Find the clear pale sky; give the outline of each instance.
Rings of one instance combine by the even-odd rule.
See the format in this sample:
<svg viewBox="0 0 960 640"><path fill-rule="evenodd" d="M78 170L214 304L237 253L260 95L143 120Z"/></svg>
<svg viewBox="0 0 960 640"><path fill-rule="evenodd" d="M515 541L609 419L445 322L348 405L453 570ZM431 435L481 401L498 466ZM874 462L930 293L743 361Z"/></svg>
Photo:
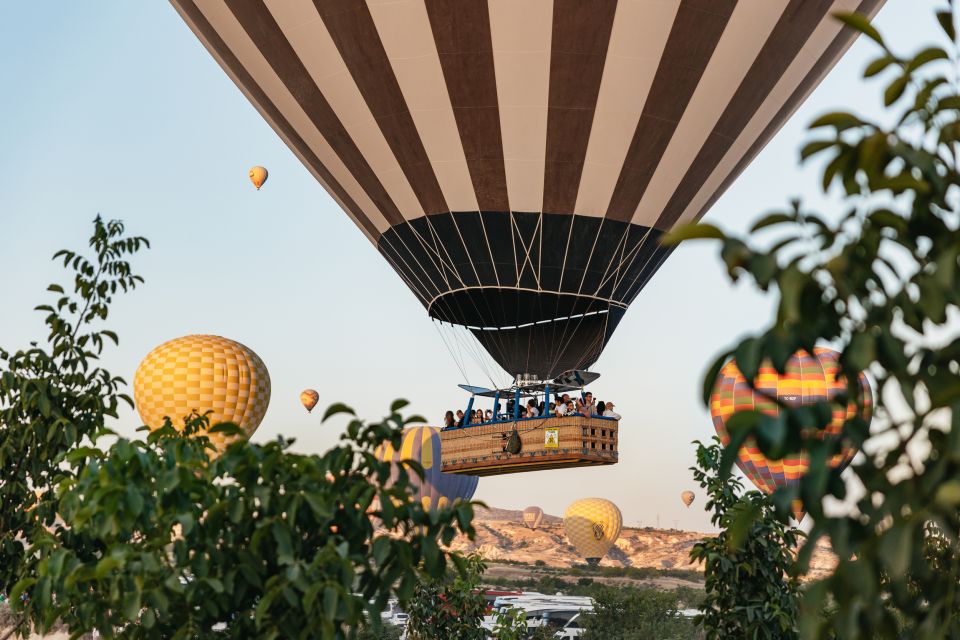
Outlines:
<svg viewBox="0 0 960 640"><path fill-rule="evenodd" d="M240 341L257 352L269 367L274 388L270 408L255 440L269 440L281 433L297 439L297 450L318 453L335 443L343 423L321 425L318 412L307 416L297 401L301 388L319 388L322 405L343 400L371 419L382 415L393 398L408 397L414 411L437 423L445 409L465 405L467 397L455 387L463 378L422 306L368 241L283 144L166 2L93 1L6 5L0 28L0 59L5 60L0 109L0 345L10 350L44 337L41 315L30 310L43 301L46 284L63 276L50 257L59 248L84 246L95 214L123 219L131 232L147 236L154 248L135 259L147 285L116 303L108 325L120 333L121 347L106 354L106 367L130 381L139 362L156 344L189 333L214 333ZM691 244L676 251L635 301L595 368L603 377L592 388L600 399L615 400L622 415L619 465L481 479L476 498L506 509L536 504L557 515L574 499L591 496L608 497L621 507L626 523L708 530L702 493L689 510L680 503L679 492L691 488L692 440L709 438L714 430L699 397L702 371L713 356L738 337L763 325L772 303L746 287L727 283L713 244ZM832 216L841 209L820 192L817 166L798 167L798 150L807 124L818 115L838 107L876 113L880 84L862 82L860 73L876 49L861 39L708 214L706 220L740 231L767 210L798 196ZM889 0L875 22L890 42L914 49L935 36L934 0ZM260 193L250 185L246 170L257 163L269 167L270 180ZM115 429L131 436L140 423L134 412L125 412Z"/></svg>

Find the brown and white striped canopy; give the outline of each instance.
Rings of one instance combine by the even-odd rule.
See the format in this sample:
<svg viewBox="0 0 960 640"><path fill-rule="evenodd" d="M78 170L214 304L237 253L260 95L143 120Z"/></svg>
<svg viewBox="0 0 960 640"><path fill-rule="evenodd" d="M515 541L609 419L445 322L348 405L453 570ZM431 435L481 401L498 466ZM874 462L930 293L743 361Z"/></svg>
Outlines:
<svg viewBox="0 0 960 640"><path fill-rule="evenodd" d="M753 158L848 47L854 35L829 15L835 10L875 14L882 0L245 0L171 0L180 14L253 104L393 266L434 318L470 327L509 373L531 371L543 375L593 363L628 305L669 253L656 240L676 223L697 220Z"/></svg>

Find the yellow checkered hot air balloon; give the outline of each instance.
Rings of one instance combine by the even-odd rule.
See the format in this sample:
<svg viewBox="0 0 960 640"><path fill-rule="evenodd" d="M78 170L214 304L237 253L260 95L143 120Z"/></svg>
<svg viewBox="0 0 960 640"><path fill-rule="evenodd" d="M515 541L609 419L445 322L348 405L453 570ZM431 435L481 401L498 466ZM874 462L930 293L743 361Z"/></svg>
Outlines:
<svg viewBox="0 0 960 640"><path fill-rule="evenodd" d="M724 445L730 440L726 424L733 414L742 410L757 410L769 415L776 415L779 410L778 404L761 394L772 396L789 406L807 405L834 399L837 394L846 391L846 381L837 378L839 353L829 348L815 348L813 356L800 350L787 361L785 374L780 375L769 361L762 363L754 384L759 393L752 389L732 359L720 372L711 399L711 413L715 429ZM778 460L769 460L761 452L751 437L738 453L737 464L746 476L762 491L770 493L782 486L796 485L809 467L807 456L803 453ZM845 421L856 416L856 404L852 402L846 407L834 407L833 419L824 432L825 437L839 436ZM855 447L848 445L828 463L833 467L843 469L851 462L857 451ZM872 400L870 386L865 376L861 373L858 380L868 424ZM806 515L799 500L794 505L795 517L800 520Z"/></svg>
<svg viewBox="0 0 960 640"><path fill-rule="evenodd" d="M222 337L209 335L191 335L167 341L149 353L137 369L134 379L134 396L137 409L144 424L153 429L161 427L165 417L170 417L175 427L182 428L184 418L192 412L204 413L208 411L211 425L227 422L237 424L249 438L259 426L269 405L271 386L269 374L262 360L250 349L239 343ZM234 439L223 434L208 434L213 445L221 452Z"/></svg>
<svg viewBox="0 0 960 640"><path fill-rule="evenodd" d="M459 500L470 500L475 492L478 482L477 476L441 473L441 445L438 428L426 426L408 428L404 430L400 449L397 450L387 443L377 448L376 455L380 461L399 462L403 460L415 460L423 466L424 474L422 482L415 472L409 470L410 481L413 486L414 497L420 500L425 509L444 508Z"/></svg>
<svg viewBox="0 0 960 640"><path fill-rule="evenodd" d="M622 526L622 516L618 507L610 501L602 498L586 498L573 502L565 512L563 522L565 532L569 541L586 560L590 565L597 565L614 544L618 537Z"/></svg>

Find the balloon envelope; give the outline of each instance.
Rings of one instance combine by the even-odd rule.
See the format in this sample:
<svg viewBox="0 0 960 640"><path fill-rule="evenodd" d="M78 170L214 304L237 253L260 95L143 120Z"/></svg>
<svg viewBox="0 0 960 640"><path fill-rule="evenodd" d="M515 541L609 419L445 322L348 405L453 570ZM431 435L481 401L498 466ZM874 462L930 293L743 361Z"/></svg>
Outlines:
<svg viewBox="0 0 960 640"><path fill-rule="evenodd" d="M536 530L541 525L543 518L543 510L537 506L531 506L524 509L522 516L524 525L532 530Z"/></svg>
<svg viewBox="0 0 960 640"><path fill-rule="evenodd" d="M695 498L695 494L691 491L688 490L681 493L681 499L686 506L690 507L693 502Z"/></svg>
<svg viewBox="0 0 960 640"><path fill-rule="evenodd" d="M505 371L551 377L567 369L586 368L597 359L630 304L672 251L658 240L675 225L699 219L766 144L845 51L856 35L830 14L853 8L872 16L884 0L670 2L470 1L311 3L172 0L180 15L283 139L408 285L432 318L468 328Z"/></svg>
<svg viewBox="0 0 960 640"><path fill-rule="evenodd" d="M249 347L223 337L208 335L190 335L166 342L151 351L141 363L134 376L134 396L137 409L145 425L152 429L161 427L165 417L169 417L175 428L182 430L184 418L192 412L212 412L209 416L211 426L226 422L237 424L248 438L259 426L267 410L271 394L271 384L268 371L262 360ZM235 439L219 432L207 435L219 451Z"/></svg>
<svg viewBox="0 0 960 640"><path fill-rule="evenodd" d="M565 512L563 523L567 538L588 563L594 565L598 564L614 544L619 536L622 525L622 516L618 507L608 500L597 498L585 498L572 503Z"/></svg>
<svg viewBox="0 0 960 640"><path fill-rule="evenodd" d="M250 169L248 174L251 181L257 189L258 191L266 181L268 177L268 173L267 169L261 166L255 166Z"/></svg>
<svg viewBox="0 0 960 640"><path fill-rule="evenodd" d="M711 413L715 429L724 445L730 441L726 423L735 412L743 410L757 410L769 415L778 415L779 405L764 397L760 393L776 397L789 406L810 405L824 401L831 401L840 393L846 391L846 382L837 378L839 353L828 348L815 348L813 355L801 351L790 357L783 376L768 362L762 364L755 382L756 392L751 388L733 360L723 367L718 377L711 399ZM737 464L746 476L762 491L770 493L782 486L796 486L810 465L805 453L776 460L769 460L760 451L752 437L744 444L738 455ZM824 431L825 437L836 437L841 431L845 421L856 416L856 404L852 402L846 407L833 406L833 420ZM857 451L855 447L848 445L843 448L842 453L829 461L830 466L842 470L851 462ZM861 373L858 380L866 412L864 417L869 423L872 394L866 377ZM805 514L798 500L794 505L795 515L799 521Z"/></svg>
<svg viewBox="0 0 960 640"><path fill-rule="evenodd" d="M319 394L316 390L310 389L303 390L300 395L300 400L303 406L307 409L308 413L316 406L319 400Z"/></svg>
<svg viewBox="0 0 960 640"><path fill-rule="evenodd" d="M425 509L445 508L457 501L471 499L476 489L479 478L475 476L441 473L441 445L438 428L423 426L404 429L400 450L397 450L387 443L377 448L376 455L379 460L397 463L403 460L415 460L423 466L424 476L422 481L414 471L408 469L409 478L414 490L414 498L420 500ZM395 466L392 478L396 478L400 470Z"/></svg>

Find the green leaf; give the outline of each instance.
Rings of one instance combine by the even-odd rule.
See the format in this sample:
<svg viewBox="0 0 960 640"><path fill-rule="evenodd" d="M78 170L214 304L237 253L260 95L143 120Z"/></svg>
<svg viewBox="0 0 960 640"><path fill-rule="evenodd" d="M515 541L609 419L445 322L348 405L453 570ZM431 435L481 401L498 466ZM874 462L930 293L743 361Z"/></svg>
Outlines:
<svg viewBox="0 0 960 640"><path fill-rule="evenodd" d="M801 161L807 160L808 158L821 152L832 148L836 146L837 142L832 140L820 140L808 143L802 147L800 154Z"/></svg>
<svg viewBox="0 0 960 640"><path fill-rule="evenodd" d="M353 409L346 405L341 403L336 403L329 406L326 410L322 418L321 422L325 422L330 418L336 415L345 413L352 416L356 415Z"/></svg>
<svg viewBox="0 0 960 640"><path fill-rule="evenodd" d="M659 240L663 246L668 246L678 244L684 241L698 239L725 239L726 236L723 231L713 225L705 223L692 224L682 225L673 229Z"/></svg>
<svg viewBox="0 0 960 640"><path fill-rule="evenodd" d="M884 70L891 64L897 61L893 56L886 54L872 61L866 68L863 75L866 78L872 77L880 73Z"/></svg>
<svg viewBox="0 0 960 640"><path fill-rule="evenodd" d="M739 370L751 385L757 376L761 362L762 352L762 342L757 338L752 337L744 340L736 347L734 354L736 365Z"/></svg>
<svg viewBox="0 0 960 640"><path fill-rule="evenodd" d="M899 99L903 94L909 81L909 75L905 74L893 80L887 87L884 92L884 104L889 107Z"/></svg>
<svg viewBox="0 0 960 640"><path fill-rule="evenodd" d="M728 351L717 357L709 368L703 379L702 388L702 398L705 406L710 406L712 396L721 370L730 359L732 352Z"/></svg>
<svg viewBox="0 0 960 640"><path fill-rule="evenodd" d="M727 529L729 535L728 542L728 549L732 552L741 549L761 511L760 505L752 502L746 502L742 500L730 509L733 517Z"/></svg>
<svg viewBox="0 0 960 640"><path fill-rule="evenodd" d="M778 460L784 457L788 452L785 447L787 435L787 426L784 413L773 415L762 414L756 426L755 433L759 449L770 459Z"/></svg>
<svg viewBox="0 0 960 640"><path fill-rule="evenodd" d="M393 401L390 407L391 414L397 413L410 404L408 400L402 399L397 399Z"/></svg>
<svg viewBox="0 0 960 640"><path fill-rule="evenodd" d="M948 53L939 47L929 47L919 52L907 65L907 71L912 72L929 63L938 60L949 59Z"/></svg>
<svg viewBox="0 0 960 640"><path fill-rule="evenodd" d="M944 32L951 41L956 41L956 32L953 17L953 13L951 10L937 11L936 16L939 23Z"/></svg>
<svg viewBox="0 0 960 640"><path fill-rule="evenodd" d="M272 535L277 545L277 560L279 564L291 564L295 561L293 553L293 548L292 539L288 530L284 525L278 522L274 522L271 528Z"/></svg>
<svg viewBox="0 0 960 640"><path fill-rule="evenodd" d="M910 567L913 542L913 528L908 520L907 522L899 522L883 533L880 542L880 557L885 565L892 575L902 576L906 574Z"/></svg>
<svg viewBox="0 0 960 640"><path fill-rule="evenodd" d="M829 127L835 128L838 132L861 126L866 123L859 118L848 112L832 112L823 115L815 119L809 126L810 129Z"/></svg>
<svg viewBox="0 0 960 640"><path fill-rule="evenodd" d="M841 12L834 12L834 16L849 27L861 33L870 38L879 44L885 47L883 40L880 34L870 23L867 17L857 13Z"/></svg>
<svg viewBox="0 0 960 640"><path fill-rule="evenodd" d="M791 213L781 213L768 214L762 218L751 227L750 232L753 233L765 228L785 223L794 223L796 220L796 216Z"/></svg>

